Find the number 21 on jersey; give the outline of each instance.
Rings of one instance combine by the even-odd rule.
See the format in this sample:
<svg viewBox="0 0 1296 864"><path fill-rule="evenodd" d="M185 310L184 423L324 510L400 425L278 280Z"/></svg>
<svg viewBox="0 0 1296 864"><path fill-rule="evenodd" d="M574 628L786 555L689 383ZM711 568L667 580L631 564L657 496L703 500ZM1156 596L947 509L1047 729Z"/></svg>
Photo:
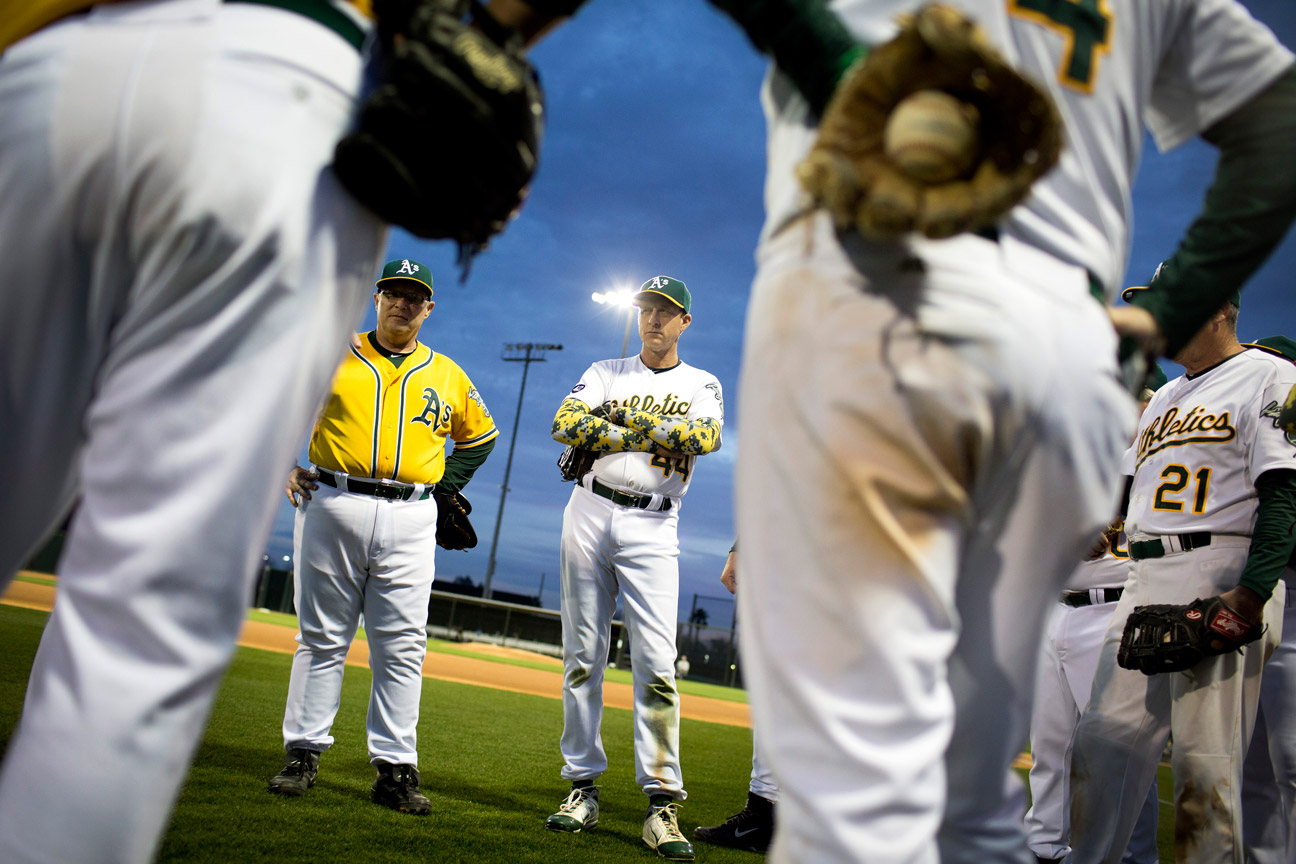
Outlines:
<svg viewBox="0 0 1296 864"><path fill-rule="evenodd" d="M1200 515L1205 512L1207 497L1209 493L1211 467L1202 467L1192 474L1186 466L1171 463L1165 467L1159 476L1163 482L1157 487L1153 507L1156 511L1183 512L1186 502L1179 498L1193 479L1193 488L1190 494L1192 502L1192 513Z"/></svg>

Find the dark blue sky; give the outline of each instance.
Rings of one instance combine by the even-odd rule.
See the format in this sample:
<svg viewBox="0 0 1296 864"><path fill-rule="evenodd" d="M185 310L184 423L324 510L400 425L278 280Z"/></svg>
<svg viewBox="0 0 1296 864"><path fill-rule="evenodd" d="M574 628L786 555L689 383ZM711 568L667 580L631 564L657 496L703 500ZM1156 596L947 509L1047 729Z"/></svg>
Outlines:
<svg viewBox="0 0 1296 864"><path fill-rule="evenodd" d="M725 389L727 416L722 451L701 459L680 517L681 609L686 616L695 595L728 597L717 580L733 535L731 484L742 433L736 422L741 326L754 265L752 254L761 223L765 136L757 95L765 64L735 27L702 0L595 0L533 52L547 95L548 119L539 172L522 214L474 265L468 284L458 285L452 248L393 231L388 258L414 257L435 273L435 306L420 339L458 362L478 386L501 430L500 443L467 489L481 543L472 552L438 552L438 578L484 577L522 376L522 364L501 360L505 342L562 343L563 350L530 367L498 549L494 587L533 595L544 578L544 606L558 606L558 548L562 514L571 486L560 481L555 462L562 448L548 436L557 405L592 361L620 355L625 315L591 301L590 294L667 273L687 282L693 294L693 323L679 345L683 360L715 373ZM1149 143L1135 189L1135 235L1126 284L1142 284L1172 248L1198 206L1214 164L1214 150L1198 141L1163 155ZM1239 330L1244 340L1280 333L1296 337L1296 236L1290 235L1245 291ZM1289 46L1296 45L1296 5L1289 0L1250 0L1244 4ZM291 553L292 510L283 503L268 552L276 561ZM705 602L713 623L728 623L732 606L720 599ZM640 347L632 331L629 353ZM374 327L371 311L362 327Z"/></svg>

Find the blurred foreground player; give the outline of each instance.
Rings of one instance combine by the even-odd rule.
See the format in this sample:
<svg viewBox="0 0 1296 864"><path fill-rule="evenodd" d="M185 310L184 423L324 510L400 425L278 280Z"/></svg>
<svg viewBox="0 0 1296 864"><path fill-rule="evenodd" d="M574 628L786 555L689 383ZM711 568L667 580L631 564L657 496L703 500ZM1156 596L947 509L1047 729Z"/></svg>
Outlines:
<svg viewBox="0 0 1296 864"><path fill-rule="evenodd" d="M0 276L0 448L8 465L0 501L0 581L6 582L79 491L81 502L62 553L58 597L34 664L22 717L0 772L0 860L7 862L143 862L153 855L234 645L269 531L284 468L291 464L367 296L365 289L380 263L384 226L340 187L327 167L355 109L366 20L327 5L187 0L99 4L64 2L4 3L0 15Z"/></svg>

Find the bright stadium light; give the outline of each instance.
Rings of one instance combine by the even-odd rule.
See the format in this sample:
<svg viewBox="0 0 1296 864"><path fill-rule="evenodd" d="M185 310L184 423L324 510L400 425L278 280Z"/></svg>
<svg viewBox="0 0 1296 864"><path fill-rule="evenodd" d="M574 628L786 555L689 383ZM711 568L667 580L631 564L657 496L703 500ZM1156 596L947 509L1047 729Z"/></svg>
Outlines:
<svg viewBox="0 0 1296 864"><path fill-rule="evenodd" d="M623 286L604 292L593 292L590 297L594 302L616 308L624 308L627 312L626 325L621 357L625 358L628 345L628 341L634 317L633 299L637 292L632 286Z"/></svg>

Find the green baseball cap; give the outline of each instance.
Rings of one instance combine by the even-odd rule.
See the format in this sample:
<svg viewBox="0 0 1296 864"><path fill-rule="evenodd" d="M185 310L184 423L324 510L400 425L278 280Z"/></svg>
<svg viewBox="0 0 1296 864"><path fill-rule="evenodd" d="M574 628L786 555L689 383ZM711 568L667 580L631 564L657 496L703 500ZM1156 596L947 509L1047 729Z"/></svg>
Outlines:
<svg viewBox="0 0 1296 864"><path fill-rule="evenodd" d="M1243 343L1244 347L1252 347L1259 348L1273 354L1280 355L1291 361L1296 362L1296 341L1284 336L1276 335L1255 340L1251 343Z"/></svg>
<svg viewBox="0 0 1296 864"><path fill-rule="evenodd" d="M690 313L691 305L691 295L685 283L677 279L662 275L654 277L643 284L633 299L636 304L647 294L655 294L665 297L683 310L686 314Z"/></svg>
<svg viewBox="0 0 1296 864"><path fill-rule="evenodd" d="M1127 303L1131 302L1136 292L1145 290L1155 284L1157 280L1162 274L1166 262L1162 262L1156 269L1146 285L1138 286L1131 286L1124 289L1121 295L1122 299ZM1240 308L1240 289L1234 291L1226 300L1234 306Z"/></svg>
<svg viewBox="0 0 1296 864"><path fill-rule="evenodd" d="M416 283L427 289L429 296L433 294L432 283L432 277L429 269L424 265L411 259L397 259L388 262L384 267L381 275L374 285L381 291L382 283L393 280L404 280Z"/></svg>

